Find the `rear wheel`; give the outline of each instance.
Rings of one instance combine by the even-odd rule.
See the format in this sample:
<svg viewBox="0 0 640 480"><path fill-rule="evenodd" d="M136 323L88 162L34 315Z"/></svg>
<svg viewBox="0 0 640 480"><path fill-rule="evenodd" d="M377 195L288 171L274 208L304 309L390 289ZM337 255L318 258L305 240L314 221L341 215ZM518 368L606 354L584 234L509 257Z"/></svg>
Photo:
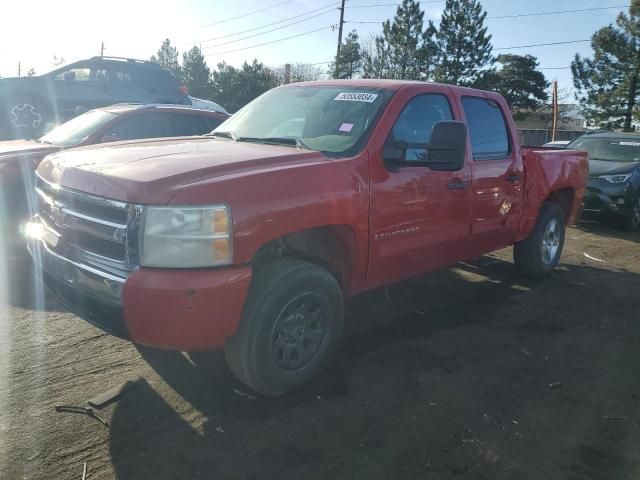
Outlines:
<svg viewBox="0 0 640 480"><path fill-rule="evenodd" d="M640 194L635 199L632 205L632 209L630 213L624 220L624 224L627 229L633 231L640 229Z"/></svg>
<svg viewBox="0 0 640 480"><path fill-rule="evenodd" d="M276 396L302 387L318 375L328 365L337 346L343 324L343 302L342 293L334 277L326 270L316 265L293 259L282 259L256 270L239 329L225 344L225 354L230 368L239 379L254 390L266 396Z"/></svg>
<svg viewBox="0 0 640 480"><path fill-rule="evenodd" d="M514 260L517 268L521 273L534 278L541 278L547 275L556 267L561 255L565 238L565 222L563 210L556 204L545 203L542 207L535 225L529 236L524 241L514 244Z"/></svg>

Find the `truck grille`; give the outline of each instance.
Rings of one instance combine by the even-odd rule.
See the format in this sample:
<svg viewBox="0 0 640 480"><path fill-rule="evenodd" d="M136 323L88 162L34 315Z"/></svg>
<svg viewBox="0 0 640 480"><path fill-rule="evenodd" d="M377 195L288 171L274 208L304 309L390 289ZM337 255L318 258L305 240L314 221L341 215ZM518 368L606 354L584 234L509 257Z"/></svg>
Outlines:
<svg viewBox="0 0 640 480"><path fill-rule="evenodd" d="M37 210L40 219L45 226L58 240L48 247L58 254L75 262L86 264L121 277L125 277L139 265L138 248L138 236L141 207L126 203L62 188L46 181L36 175L35 189L37 200Z"/></svg>

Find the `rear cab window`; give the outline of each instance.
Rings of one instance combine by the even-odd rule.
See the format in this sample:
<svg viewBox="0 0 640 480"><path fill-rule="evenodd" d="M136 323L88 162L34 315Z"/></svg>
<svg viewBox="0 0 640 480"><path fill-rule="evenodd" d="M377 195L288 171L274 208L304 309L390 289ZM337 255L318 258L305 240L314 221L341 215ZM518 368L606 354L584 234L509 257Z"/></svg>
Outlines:
<svg viewBox="0 0 640 480"><path fill-rule="evenodd" d="M500 106L495 100L478 97L463 96L462 101L462 106L466 118L472 149L474 161L493 160L503 159L510 156L511 148L509 133L504 115Z"/></svg>

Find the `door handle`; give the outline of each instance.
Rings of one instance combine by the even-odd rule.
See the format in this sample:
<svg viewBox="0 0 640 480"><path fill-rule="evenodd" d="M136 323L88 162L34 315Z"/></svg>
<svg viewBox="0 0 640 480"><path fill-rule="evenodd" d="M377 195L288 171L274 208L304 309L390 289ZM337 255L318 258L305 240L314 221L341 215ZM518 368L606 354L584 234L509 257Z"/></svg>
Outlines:
<svg viewBox="0 0 640 480"><path fill-rule="evenodd" d="M511 174L506 177L506 181L511 183L515 183L519 182L520 178L519 175L515 174Z"/></svg>
<svg viewBox="0 0 640 480"><path fill-rule="evenodd" d="M466 188L470 181L466 180L454 180L447 185L448 190L461 190Z"/></svg>

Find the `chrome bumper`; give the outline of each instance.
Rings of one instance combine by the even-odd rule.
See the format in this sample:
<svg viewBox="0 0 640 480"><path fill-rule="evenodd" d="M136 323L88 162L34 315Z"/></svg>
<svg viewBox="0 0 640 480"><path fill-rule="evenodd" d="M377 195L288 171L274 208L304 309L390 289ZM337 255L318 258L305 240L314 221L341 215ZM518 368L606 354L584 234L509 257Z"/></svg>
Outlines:
<svg viewBox="0 0 640 480"><path fill-rule="evenodd" d="M126 279L101 271L90 266L78 263L65 258L52 251L43 240L30 239L28 245L29 251L36 265L42 267L38 270L42 275L43 282L48 291L61 302L68 310L104 330L121 338L128 338L128 333L125 326L122 310L122 290Z"/></svg>

